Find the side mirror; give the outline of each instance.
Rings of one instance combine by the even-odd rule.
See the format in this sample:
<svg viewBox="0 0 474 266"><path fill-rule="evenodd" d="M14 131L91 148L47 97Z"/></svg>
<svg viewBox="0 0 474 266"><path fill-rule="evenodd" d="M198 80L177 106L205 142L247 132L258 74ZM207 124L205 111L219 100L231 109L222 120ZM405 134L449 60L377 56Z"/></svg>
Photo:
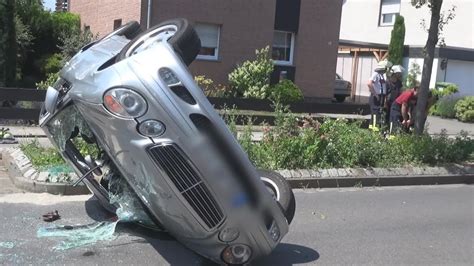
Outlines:
<svg viewBox="0 0 474 266"><path fill-rule="evenodd" d="M47 91L44 104L45 104L45 108L48 113L52 114L55 112L59 95L59 91L50 86L49 86L47 90Z"/></svg>

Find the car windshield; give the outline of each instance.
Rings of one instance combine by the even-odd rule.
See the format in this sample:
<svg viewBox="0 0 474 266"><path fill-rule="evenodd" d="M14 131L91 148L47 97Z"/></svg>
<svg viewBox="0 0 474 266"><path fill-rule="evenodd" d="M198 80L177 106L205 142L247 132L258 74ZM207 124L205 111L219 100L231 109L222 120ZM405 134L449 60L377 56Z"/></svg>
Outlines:
<svg viewBox="0 0 474 266"><path fill-rule="evenodd" d="M83 139L87 139L89 140L94 138L92 133L89 127L86 122L77 109L74 105L69 105L55 115L46 125L50 134L51 134L53 140L60 150L65 150L66 142L71 139L74 139L79 136Z"/></svg>

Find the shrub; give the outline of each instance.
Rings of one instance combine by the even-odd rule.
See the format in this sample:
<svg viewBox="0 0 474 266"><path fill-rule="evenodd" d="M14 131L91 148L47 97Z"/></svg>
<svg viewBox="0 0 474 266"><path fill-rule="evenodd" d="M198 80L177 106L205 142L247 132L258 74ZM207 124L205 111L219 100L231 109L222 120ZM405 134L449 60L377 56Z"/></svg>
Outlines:
<svg viewBox="0 0 474 266"><path fill-rule="evenodd" d="M227 88L223 85L222 84L218 84L216 85L212 79L208 78L204 75L199 75L194 77L195 81L202 90L207 97L229 97L230 93Z"/></svg>
<svg viewBox="0 0 474 266"><path fill-rule="evenodd" d="M49 56L47 58L44 62L44 64L41 68L43 72L43 73L48 74L52 73L56 73L60 71L64 64L62 55L60 53L56 53Z"/></svg>
<svg viewBox="0 0 474 266"><path fill-rule="evenodd" d="M455 118L456 115L455 106L457 102L460 98L458 96L454 95L449 95L440 99L436 104L433 110L431 110L431 114L434 115L440 116L444 118Z"/></svg>
<svg viewBox="0 0 474 266"><path fill-rule="evenodd" d="M433 94L438 96L440 98L457 93L459 90L457 85L452 83L451 83L440 82L436 84L436 88L432 90Z"/></svg>
<svg viewBox="0 0 474 266"><path fill-rule="evenodd" d="M423 165L436 165L442 163L455 163L473 159L474 149L474 140L470 139L465 132L455 138L448 138L444 131L440 136L401 134L388 139L377 133L361 128L360 123L351 123L343 119L333 120L328 119L320 123L306 116L302 127L299 123L297 117L289 112L287 108L278 103L275 107L275 126L271 127L264 125L264 133L261 141L255 142L251 140L251 126L247 125L240 136L239 141L251 160L257 167L271 169L303 169L357 167L397 167Z"/></svg>
<svg viewBox="0 0 474 266"><path fill-rule="evenodd" d="M407 75L405 83L407 88L411 88L415 87L418 82L418 78L420 74L421 76L421 70L420 65L413 61L409 68L408 75Z"/></svg>
<svg viewBox="0 0 474 266"><path fill-rule="evenodd" d="M455 115L458 120L465 122L474 122L474 96L466 96L458 101L455 105L455 110L456 114Z"/></svg>
<svg viewBox="0 0 474 266"><path fill-rule="evenodd" d="M59 72L55 72L57 73L49 73L46 78L46 79L37 83L36 84L37 89L46 89L49 87L47 86L52 86L56 81L59 77Z"/></svg>
<svg viewBox="0 0 474 266"><path fill-rule="evenodd" d="M270 75L273 70L273 63L269 54L269 46L268 46L260 50L256 50L256 59L246 61L235 69L229 74L229 83L233 91L233 96L251 98L266 99L269 95L269 87Z"/></svg>
<svg viewBox="0 0 474 266"><path fill-rule="evenodd" d="M291 80L286 80L286 79L281 81L277 84L271 88L270 97L268 97L274 101L282 103L289 103L303 100L303 95L301 91Z"/></svg>

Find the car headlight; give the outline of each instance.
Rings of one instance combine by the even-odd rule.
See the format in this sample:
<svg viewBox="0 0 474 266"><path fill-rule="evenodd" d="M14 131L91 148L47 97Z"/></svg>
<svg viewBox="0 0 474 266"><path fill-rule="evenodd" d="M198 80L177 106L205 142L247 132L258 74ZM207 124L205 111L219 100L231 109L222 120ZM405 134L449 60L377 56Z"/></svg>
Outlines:
<svg viewBox="0 0 474 266"><path fill-rule="evenodd" d="M271 227L269 231L270 234L272 238L276 243L280 237L280 231L278 225L277 226L276 222L273 222Z"/></svg>
<svg viewBox="0 0 474 266"><path fill-rule="evenodd" d="M235 240L239 236L239 232L236 228L230 227L222 230L219 234L219 239L224 242L231 242Z"/></svg>
<svg viewBox="0 0 474 266"><path fill-rule="evenodd" d="M248 262L251 257L252 253L251 248L245 245L241 244L235 244L227 247L223 250L222 254L222 258L226 264L243 264L247 262Z"/></svg>
<svg viewBox="0 0 474 266"><path fill-rule="evenodd" d="M156 137L160 136L164 133L166 129L165 125L161 122L157 120L147 120L145 121L140 123L138 127L138 131L143 135L149 137Z"/></svg>
<svg viewBox="0 0 474 266"><path fill-rule="evenodd" d="M107 91L104 95L103 99L105 107L112 113L120 117L127 118L133 118L142 116L146 112L147 108L147 102L141 95L134 91L130 89L122 88L114 88Z"/></svg>

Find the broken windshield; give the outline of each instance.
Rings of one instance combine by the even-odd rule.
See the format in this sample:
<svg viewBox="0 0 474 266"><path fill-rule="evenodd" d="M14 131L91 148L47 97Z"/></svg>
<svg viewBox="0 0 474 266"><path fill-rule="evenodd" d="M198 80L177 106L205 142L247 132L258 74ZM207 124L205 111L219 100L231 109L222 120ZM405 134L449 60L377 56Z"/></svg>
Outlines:
<svg viewBox="0 0 474 266"><path fill-rule="evenodd" d="M72 105L70 105L58 113L48 122L47 127L54 141L60 150L65 150L66 143L69 139L73 139L78 136L82 136L82 139L89 140L94 138L92 133L89 127L86 122L77 109L77 108Z"/></svg>

